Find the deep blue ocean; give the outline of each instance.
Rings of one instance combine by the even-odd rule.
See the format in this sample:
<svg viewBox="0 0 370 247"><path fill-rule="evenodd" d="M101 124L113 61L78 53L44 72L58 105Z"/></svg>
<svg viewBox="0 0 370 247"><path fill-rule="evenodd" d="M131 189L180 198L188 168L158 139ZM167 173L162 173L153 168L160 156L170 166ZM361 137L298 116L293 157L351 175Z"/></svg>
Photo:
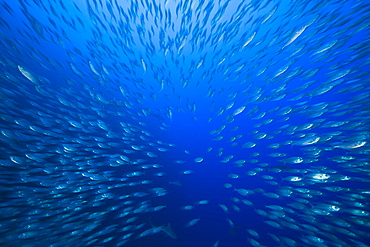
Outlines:
<svg viewBox="0 0 370 247"><path fill-rule="evenodd" d="M370 55L370 2L363 0L326 1L202 0L71 0L0 0L0 246L63 246L192 247L298 246L370 246Z"/></svg>

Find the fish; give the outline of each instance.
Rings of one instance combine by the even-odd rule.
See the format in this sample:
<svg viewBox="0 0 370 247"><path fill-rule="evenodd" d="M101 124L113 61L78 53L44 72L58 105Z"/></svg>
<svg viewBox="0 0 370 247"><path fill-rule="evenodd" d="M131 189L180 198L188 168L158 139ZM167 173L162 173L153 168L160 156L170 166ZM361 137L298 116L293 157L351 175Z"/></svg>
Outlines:
<svg viewBox="0 0 370 247"><path fill-rule="evenodd" d="M185 227L189 227L193 226L199 222L197 221L201 220L198 218L196 218L191 220L185 224Z"/></svg>
<svg viewBox="0 0 370 247"><path fill-rule="evenodd" d="M152 227L151 229L147 230L148 231L153 232L151 233L156 233L161 232L165 233L165 234L173 239L177 239L177 235L176 234L173 230L170 224L168 222L167 226L156 226L151 223L151 221L149 221L149 222Z"/></svg>
<svg viewBox="0 0 370 247"><path fill-rule="evenodd" d="M202 246L238 246L241 242L254 246L365 246L369 241L369 174L368 170L370 98L369 81L368 20L370 5L367 1L282 1L240 0L116 1L20 1L0 1L0 191L2 196L0 200L0 246L152 246L156 240L162 246L176 238L177 245ZM170 225L154 226L148 219L174 223L176 234ZM157 239L157 233L170 237Z"/></svg>

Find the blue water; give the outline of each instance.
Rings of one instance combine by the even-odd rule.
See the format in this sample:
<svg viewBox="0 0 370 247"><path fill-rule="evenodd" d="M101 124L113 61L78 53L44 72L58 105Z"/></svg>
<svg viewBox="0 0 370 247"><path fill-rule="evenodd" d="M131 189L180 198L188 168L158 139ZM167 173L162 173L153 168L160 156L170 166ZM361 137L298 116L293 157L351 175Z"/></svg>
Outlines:
<svg viewBox="0 0 370 247"><path fill-rule="evenodd" d="M365 1L179 1L175 0L155 1L64 1L22 0L9 2L0 0L0 193L0 246L130 246L170 247L309 246L370 246L369 124L369 21L370 5Z"/></svg>

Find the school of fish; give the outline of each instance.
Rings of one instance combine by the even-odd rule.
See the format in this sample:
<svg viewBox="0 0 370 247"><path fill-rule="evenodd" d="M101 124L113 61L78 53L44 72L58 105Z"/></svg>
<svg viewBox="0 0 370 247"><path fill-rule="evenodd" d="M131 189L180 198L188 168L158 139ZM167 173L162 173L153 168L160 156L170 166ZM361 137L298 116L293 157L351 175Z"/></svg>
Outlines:
<svg viewBox="0 0 370 247"><path fill-rule="evenodd" d="M370 246L370 46L370 2L363 0L286 0L278 1L256 0L106 0L63 1L25 0L0 2L0 246L137 246L131 244L163 233L174 246L186 246L179 243L187 231L199 226L198 232L207 227L207 216L195 213L198 208L216 207L223 222L231 231L207 240L208 246L229 246L226 235L240 234L243 240L238 246ZM188 188L192 179L209 179L214 188L208 193L194 191L186 204L178 206L172 199ZM152 219L167 212L175 212L189 218L183 222L157 222ZM186 146L189 140L200 132L199 143ZM188 124L178 131L181 122ZM215 193L220 193L216 202Z"/></svg>

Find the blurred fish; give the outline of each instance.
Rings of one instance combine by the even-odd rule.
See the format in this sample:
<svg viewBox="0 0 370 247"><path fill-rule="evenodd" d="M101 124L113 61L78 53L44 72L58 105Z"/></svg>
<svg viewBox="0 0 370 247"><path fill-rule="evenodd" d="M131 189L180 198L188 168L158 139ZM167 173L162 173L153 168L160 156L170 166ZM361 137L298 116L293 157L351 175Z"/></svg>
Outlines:
<svg viewBox="0 0 370 247"><path fill-rule="evenodd" d="M151 234L162 232L169 236L170 237L174 239L177 239L177 236L169 224L166 226L154 226L149 220L149 222L152 227L152 228L148 230L143 232L141 235L141 237L146 235Z"/></svg>

